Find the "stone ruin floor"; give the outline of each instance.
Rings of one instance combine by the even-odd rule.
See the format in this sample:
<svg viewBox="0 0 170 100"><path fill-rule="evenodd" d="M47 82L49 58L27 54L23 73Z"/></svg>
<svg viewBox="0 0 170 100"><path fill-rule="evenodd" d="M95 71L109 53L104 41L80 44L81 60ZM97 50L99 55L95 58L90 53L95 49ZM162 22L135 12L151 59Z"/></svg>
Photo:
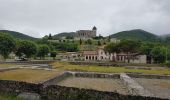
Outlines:
<svg viewBox="0 0 170 100"><path fill-rule="evenodd" d="M169 98L170 100L170 79L153 79L139 78L132 78L136 81L142 86L149 91L155 95L153 96L164 98Z"/></svg>
<svg viewBox="0 0 170 100"><path fill-rule="evenodd" d="M102 91L117 92L121 94L128 94L128 92L126 88L123 83L122 83L120 79L115 79L99 78L90 78L74 77L69 77L57 83L57 85L71 87L83 88L88 89L93 89L97 90Z"/></svg>
<svg viewBox="0 0 170 100"><path fill-rule="evenodd" d="M134 78L132 75L130 78L130 76L124 73L120 74L121 75L117 74L98 73L84 72L69 72L69 75L68 76L63 74L60 76L56 76L58 77L51 80L53 81L46 82L46 84L53 85L57 85L61 86L72 87L88 89L92 89L101 91L116 92L125 95L137 95L144 96L157 97L166 99L170 99L170 76L165 77L167 78L163 78L157 79L160 77L156 78L155 79L155 75L150 77L150 75L146 77L140 77L140 75L136 75L138 76L138 78ZM121 77L116 77L114 76L118 75ZM112 77L108 76L111 75ZM67 73L68 75L68 72L66 72ZM77 75L79 76L76 76Z"/></svg>

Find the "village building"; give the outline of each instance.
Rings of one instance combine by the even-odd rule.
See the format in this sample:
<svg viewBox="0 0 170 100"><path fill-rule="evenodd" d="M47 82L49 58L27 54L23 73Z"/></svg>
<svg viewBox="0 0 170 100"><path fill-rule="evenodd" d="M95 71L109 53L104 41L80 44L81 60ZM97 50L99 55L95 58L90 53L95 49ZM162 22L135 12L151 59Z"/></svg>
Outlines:
<svg viewBox="0 0 170 100"><path fill-rule="evenodd" d="M97 32L97 28L95 26L91 29L93 30L80 30L76 32L74 37L76 38L74 39L80 39L84 40L91 39L94 37L96 37Z"/></svg>
<svg viewBox="0 0 170 100"><path fill-rule="evenodd" d="M106 52L101 48L97 49L99 50L93 51L84 51L83 53L85 61L109 61L116 62L131 63L147 63L147 57L148 56L137 53L125 54L127 53L112 53Z"/></svg>

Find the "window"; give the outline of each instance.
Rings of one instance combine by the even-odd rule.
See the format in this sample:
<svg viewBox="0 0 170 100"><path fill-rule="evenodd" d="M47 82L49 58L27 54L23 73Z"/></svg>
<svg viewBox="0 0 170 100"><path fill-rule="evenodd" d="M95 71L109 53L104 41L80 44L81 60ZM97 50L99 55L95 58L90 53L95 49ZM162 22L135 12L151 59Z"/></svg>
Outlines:
<svg viewBox="0 0 170 100"><path fill-rule="evenodd" d="M90 61L91 60L91 56L89 56Z"/></svg>
<svg viewBox="0 0 170 100"><path fill-rule="evenodd" d="M86 59L88 59L88 56L86 56Z"/></svg>

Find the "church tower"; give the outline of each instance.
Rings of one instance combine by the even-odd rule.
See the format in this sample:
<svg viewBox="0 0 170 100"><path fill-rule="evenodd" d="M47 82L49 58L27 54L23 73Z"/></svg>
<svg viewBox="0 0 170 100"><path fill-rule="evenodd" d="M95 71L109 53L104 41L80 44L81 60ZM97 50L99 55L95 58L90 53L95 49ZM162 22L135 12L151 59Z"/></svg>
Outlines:
<svg viewBox="0 0 170 100"><path fill-rule="evenodd" d="M96 29L95 25L92 29L93 31L97 31L97 27Z"/></svg>
<svg viewBox="0 0 170 100"><path fill-rule="evenodd" d="M92 29L93 33L93 37L96 37L97 33L97 29L95 25Z"/></svg>

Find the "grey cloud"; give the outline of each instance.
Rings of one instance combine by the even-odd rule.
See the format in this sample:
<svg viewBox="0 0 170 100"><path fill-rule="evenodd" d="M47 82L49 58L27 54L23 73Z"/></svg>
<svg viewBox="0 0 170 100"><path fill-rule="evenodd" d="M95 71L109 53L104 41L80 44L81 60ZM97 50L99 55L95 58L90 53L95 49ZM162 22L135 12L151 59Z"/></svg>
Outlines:
<svg viewBox="0 0 170 100"><path fill-rule="evenodd" d="M3 26L3 28L16 31L23 32L32 36L41 37L46 34L51 33L55 34L61 32L71 31L75 31L81 29L91 29L92 26L95 25L98 27L98 33L104 35L104 36L115 33L119 31L134 29L138 28L155 33L160 35L161 34L170 33L169 27L170 25L170 0L104 0L48 0L0 0L0 27Z"/></svg>

